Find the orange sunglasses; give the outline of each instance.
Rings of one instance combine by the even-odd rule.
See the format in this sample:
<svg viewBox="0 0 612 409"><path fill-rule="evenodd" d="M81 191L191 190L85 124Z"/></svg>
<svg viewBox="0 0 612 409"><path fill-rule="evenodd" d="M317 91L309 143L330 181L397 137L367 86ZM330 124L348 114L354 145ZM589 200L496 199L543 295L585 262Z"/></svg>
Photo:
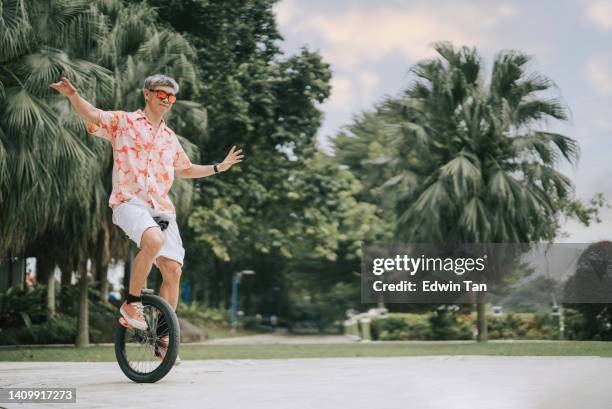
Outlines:
<svg viewBox="0 0 612 409"><path fill-rule="evenodd" d="M159 90L149 89L149 91L154 92L155 92L157 97L162 100L166 98L168 98L169 103L173 103L176 102L177 99L175 95L173 94L166 93L165 91Z"/></svg>

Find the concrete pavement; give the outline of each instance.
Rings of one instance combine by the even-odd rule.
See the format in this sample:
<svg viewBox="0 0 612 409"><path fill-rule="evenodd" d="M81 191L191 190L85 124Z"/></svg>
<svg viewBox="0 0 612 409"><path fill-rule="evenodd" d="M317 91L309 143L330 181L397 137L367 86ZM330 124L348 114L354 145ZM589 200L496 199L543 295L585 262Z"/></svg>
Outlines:
<svg viewBox="0 0 612 409"><path fill-rule="evenodd" d="M0 363L0 387L77 387L77 403L60 405L43 404L15 405L0 403L0 407L39 408L139 408L274 409L329 408L374 409L420 409L574 409L584 407L591 409L609 409L612 405L612 389L610 383L612 372L612 359L593 357L498 357L476 356L434 356L430 357L298 359L282 360L249 360L185 361L157 384L136 384L126 379L115 363Z"/></svg>

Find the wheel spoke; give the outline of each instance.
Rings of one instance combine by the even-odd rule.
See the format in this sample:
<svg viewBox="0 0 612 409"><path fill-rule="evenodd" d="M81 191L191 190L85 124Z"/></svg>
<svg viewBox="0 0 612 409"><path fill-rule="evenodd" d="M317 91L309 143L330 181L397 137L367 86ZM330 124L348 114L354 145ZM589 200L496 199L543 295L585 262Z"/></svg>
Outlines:
<svg viewBox="0 0 612 409"><path fill-rule="evenodd" d="M129 328L121 329L123 336L123 354L118 354L118 359L122 360L128 365L123 365L124 371L132 372L133 376L146 376L153 373L164 361L159 358L156 353L161 343L161 338L169 335L169 325L170 321L166 316L163 309L158 308L156 303L146 303L144 306L143 315L148 328L144 331L133 328ZM168 349L173 341L171 336L168 343ZM133 379L131 375L126 372L127 376ZM171 322L175 322L173 316Z"/></svg>

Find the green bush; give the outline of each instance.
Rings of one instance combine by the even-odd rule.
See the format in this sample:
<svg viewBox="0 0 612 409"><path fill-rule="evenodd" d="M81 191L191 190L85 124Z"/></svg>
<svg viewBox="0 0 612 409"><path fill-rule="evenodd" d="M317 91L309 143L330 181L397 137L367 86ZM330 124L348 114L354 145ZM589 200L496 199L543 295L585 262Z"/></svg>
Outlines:
<svg viewBox="0 0 612 409"><path fill-rule="evenodd" d="M74 317L60 315L42 324L34 325L23 333L21 340L21 343L26 344L35 344L74 343L76 338L77 328L77 319Z"/></svg>
<svg viewBox="0 0 612 409"><path fill-rule="evenodd" d="M89 306L89 328L90 342L95 343L103 343L114 342L114 334L119 314L118 309L112 305L100 302L96 302L90 299Z"/></svg>
<svg viewBox="0 0 612 409"><path fill-rule="evenodd" d="M520 313L514 314L510 313L499 317L492 316L487 319L489 339L559 339L558 323L551 316L547 315L524 313Z"/></svg>
<svg viewBox="0 0 612 409"><path fill-rule="evenodd" d="M404 313L390 313L386 319L377 318L372 320L372 337L376 340L467 340L473 338L472 329L476 324L476 314L459 314L451 307L442 306L434 311L422 314ZM497 317L488 315L487 320L489 339L559 339L559 327L557 319L549 315L525 313L510 314ZM565 309L565 339L578 340L583 339L587 332L585 328L585 320L579 312L569 309Z"/></svg>
<svg viewBox="0 0 612 409"><path fill-rule="evenodd" d="M439 340L467 340L472 339L472 333L470 320L462 319L461 315L456 313L455 306L446 306L444 305L437 308L429 317L429 323L431 327L431 331L432 339Z"/></svg>
<svg viewBox="0 0 612 409"><path fill-rule="evenodd" d="M0 340L0 344L9 345L34 344L69 344L75 342L77 330L77 322L76 318L63 315L57 315L56 317L43 323L35 324L28 327L22 327L2 329Z"/></svg>
<svg viewBox="0 0 612 409"><path fill-rule="evenodd" d="M57 294L57 315L52 319L47 319L46 302L46 286L38 284L35 288L28 290L19 290L11 289L1 296L0 305L0 343L5 345L36 344L74 343L76 339L79 291L76 286L64 287ZM89 328L90 342L95 343L113 342L114 334L118 312L116 307L101 302L99 292L94 289L90 289L88 294L89 298Z"/></svg>
<svg viewBox="0 0 612 409"><path fill-rule="evenodd" d="M195 319L205 323L220 325L228 325L229 320L228 313L220 310L206 307L194 301L190 304L179 303L177 310L177 315L186 319Z"/></svg>
<svg viewBox="0 0 612 409"><path fill-rule="evenodd" d="M297 281L293 283L288 296L289 307L287 316L290 332L303 332L342 333L341 321L345 319L347 310L357 308L360 304L354 300L359 300L360 287L351 283L338 282L323 291L318 292L313 290L307 283Z"/></svg>
<svg viewBox="0 0 612 409"><path fill-rule="evenodd" d="M386 319L374 318L371 322L372 339L377 340L420 340L431 339L432 335L429 320L429 314L395 313L390 313Z"/></svg>
<svg viewBox="0 0 612 409"><path fill-rule="evenodd" d="M443 306L432 312L423 314L405 313L390 313L386 319L374 318L371 325L373 339L378 340L451 340L472 339L471 321L455 311Z"/></svg>
<svg viewBox="0 0 612 409"><path fill-rule="evenodd" d="M568 308L564 308L564 320L565 328L564 339L569 340L582 340L591 339L588 323L583 313L574 309Z"/></svg>
<svg viewBox="0 0 612 409"><path fill-rule="evenodd" d="M46 321L47 317L46 302L46 286L39 285L32 289L24 290L13 288L8 289L4 294L0 294L0 328L9 329L7 328L21 327L25 325L42 323Z"/></svg>
<svg viewBox="0 0 612 409"><path fill-rule="evenodd" d="M56 311L57 315L51 320L47 320L46 301L46 286L38 285L29 291L12 289L0 296L0 343L5 345L36 344L74 343L77 335L77 325L79 290L77 286L63 287L57 291L56 297L57 305ZM101 301L99 290L90 287L88 292L89 302L89 334L91 343L104 343L113 342L115 329L117 325L118 311L117 307ZM194 303L190 305L179 304L178 315L204 325L217 326L228 326L228 318L220 310L212 309Z"/></svg>
<svg viewBox="0 0 612 409"><path fill-rule="evenodd" d="M246 316L241 319L242 328L246 330L254 330L258 328L258 322L255 316Z"/></svg>

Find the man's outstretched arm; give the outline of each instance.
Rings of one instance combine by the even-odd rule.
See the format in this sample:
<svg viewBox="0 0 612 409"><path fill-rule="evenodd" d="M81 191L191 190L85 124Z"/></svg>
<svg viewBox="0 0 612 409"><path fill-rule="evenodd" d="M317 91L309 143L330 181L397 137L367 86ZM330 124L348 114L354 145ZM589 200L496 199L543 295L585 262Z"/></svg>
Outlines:
<svg viewBox="0 0 612 409"><path fill-rule="evenodd" d="M214 165L198 165L192 164L189 168L176 171L177 176L181 178L200 178L210 176L215 174ZM242 161L244 156L241 149L237 150L235 146L233 146L223 162L216 165L219 172L227 171L233 165Z"/></svg>
<svg viewBox="0 0 612 409"><path fill-rule="evenodd" d="M68 98L76 112L85 120L97 124L100 118L100 110L95 107L79 95L76 89L66 77L62 77L60 82L50 84L50 86L64 96Z"/></svg>

